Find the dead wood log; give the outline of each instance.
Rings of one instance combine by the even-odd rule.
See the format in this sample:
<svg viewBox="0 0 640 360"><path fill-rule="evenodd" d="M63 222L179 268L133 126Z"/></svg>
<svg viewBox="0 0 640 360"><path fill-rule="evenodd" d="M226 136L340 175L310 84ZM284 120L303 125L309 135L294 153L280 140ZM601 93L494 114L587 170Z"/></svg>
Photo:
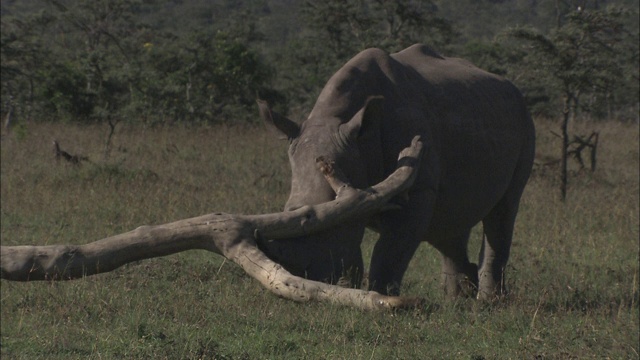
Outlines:
<svg viewBox="0 0 640 360"><path fill-rule="evenodd" d="M88 157L84 156L76 155L69 154L69 153L61 149L57 140L53 140L54 152L56 160L64 159L65 160L70 163L74 165L80 165L82 160L83 161L89 161Z"/></svg>
<svg viewBox="0 0 640 360"><path fill-rule="evenodd" d="M415 179L423 145L416 136L410 146L400 153L397 170L381 183L366 189L360 190L352 188L337 169L318 158L318 166L334 189L337 195L336 200L322 204L302 207L294 211L259 215L241 215L214 213L161 225L143 226L131 231L82 245L16 246L0 246L0 266L2 279L18 281L51 280L69 280L111 271L130 262L196 249L207 250L221 255L241 266L247 273L276 295L296 301L321 301L342 304L364 309L381 309L416 306L417 300L412 298L384 296L376 292L345 288L294 276L272 260L258 248L256 240L290 238L317 232L378 211L393 197L407 190Z"/></svg>
<svg viewBox="0 0 640 360"><path fill-rule="evenodd" d="M596 158L598 142L599 134L598 132L592 132L590 136L586 140L584 136L574 135L574 140L569 143L569 146L573 146L573 149L569 150L567 154L573 156L579 164L581 170L585 168L585 165L582 156L582 151L587 148L591 149L590 150L590 159L591 171L594 172L596 167Z"/></svg>

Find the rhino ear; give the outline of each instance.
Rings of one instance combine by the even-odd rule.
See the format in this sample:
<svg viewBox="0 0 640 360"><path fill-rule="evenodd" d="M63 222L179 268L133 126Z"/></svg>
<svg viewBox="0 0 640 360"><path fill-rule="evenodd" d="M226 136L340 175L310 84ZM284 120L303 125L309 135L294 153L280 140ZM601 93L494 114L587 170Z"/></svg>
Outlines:
<svg viewBox="0 0 640 360"><path fill-rule="evenodd" d="M370 96L366 101L364 107L350 120L342 125L341 125L340 130L348 139L356 139L360 137L368 131L379 124L383 114L384 98L383 96Z"/></svg>
<svg viewBox="0 0 640 360"><path fill-rule="evenodd" d="M257 100L260 115L263 121L267 124L268 128L276 130L281 134L280 138L285 138L292 139L298 136L300 130L300 126L295 122L271 110L267 102L262 100Z"/></svg>

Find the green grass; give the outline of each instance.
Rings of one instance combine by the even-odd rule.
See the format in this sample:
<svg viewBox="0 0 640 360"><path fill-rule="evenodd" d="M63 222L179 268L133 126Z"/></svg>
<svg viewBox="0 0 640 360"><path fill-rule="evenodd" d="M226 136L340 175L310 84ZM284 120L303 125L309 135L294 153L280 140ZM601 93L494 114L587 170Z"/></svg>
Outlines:
<svg viewBox="0 0 640 360"><path fill-rule="evenodd" d="M567 202L560 202L558 169L539 169L533 174L523 199L508 271L509 297L492 306L467 299L446 303L439 287L440 256L430 247L422 244L411 264L402 288L405 294L427 297L429 306L422 309L395 313L372 313L320 304L298 304L275 297L231 263L214 254L194 251L131 264L110 273L65 283L18 283L1 280L1 358L56 359L396 359L637 359L639 330L638 277L639 227L638 126L610 123L586 123L574 131L586 133L594 129L601 131L598 167L594 174L573 167ZM4 133L1 142L1 245L83 243L133 229L143 224L157 224L216 211L235 213L258 213L279 211L287 198L289 174L285 142L276 140L261 127L158 128L121 127L116 134L114 149L108 162L101 157L107 128L29 124L17 135ZM560 146L552 124L538 120L538 154L555 156ZM93 162L78 168L54 161L51 142L55 137L66 151L89 156ZM477 254L481 231L473 230L471 255ZM367 232L363 250L369 255L375 237Z"/></svg>

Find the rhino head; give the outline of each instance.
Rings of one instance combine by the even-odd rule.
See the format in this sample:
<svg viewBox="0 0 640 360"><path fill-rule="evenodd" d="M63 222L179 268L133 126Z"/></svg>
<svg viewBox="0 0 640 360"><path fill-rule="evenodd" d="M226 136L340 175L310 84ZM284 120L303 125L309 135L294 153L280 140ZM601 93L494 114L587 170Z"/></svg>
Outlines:
<svg viewBox="0 0 640 360"><path fill-rule="evenodd" d="M266 102L258 101L260 115L265 123L289 141L288 153L292 174L290 195L285 205L285 211L291 211L307 205L314 205L331 201L336 198L336 194L316 165L317 158L322 158L343 171L348 182L355 188L362 188L368 186L367 174L371 172L363 161L361 153L363 135L374 122L382 102L382 97L372 97L366 101L364 106L346 121L337 117L315 116L313 112L309 118L300 125L293 121L271 110ZM264 250L270 257L282 265L293 274L315 280L352 286L359 286L363 272L363 261L360 247L367 219L359 219L326 231L300 238L269 241Z"/></svg>

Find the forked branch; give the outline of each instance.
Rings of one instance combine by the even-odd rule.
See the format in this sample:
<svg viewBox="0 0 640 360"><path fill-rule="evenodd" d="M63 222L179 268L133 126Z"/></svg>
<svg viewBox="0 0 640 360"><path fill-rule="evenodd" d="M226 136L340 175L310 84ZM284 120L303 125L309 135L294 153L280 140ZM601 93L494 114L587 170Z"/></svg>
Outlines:
<svg viewBox="0 0 640 360"><path fill-rule="evenodd" d="M306 206L294 211L259 215L239 215L215 213L155 226L142 226L132 231L82 245L16 246L0 246L0 260L1 278L16 281L53 280L69 280L111 271L130 262L196 249L207 250L221 255L237 263L248 273L276 295L296 301L325 301L367 309L394 308L416 305L416 299L384 296L374 292L344 288L294 276L266 256L256 245L256 237L271 239L291 238L321 231L378 211L392 198L410 187L416 176L422 148L422 144L416 136L410 146L400 153L397 170L381 183L363 190L350 188L344 179L334 177L340 171L330 171L332 166L320 160L318 166L339 196L336 200L318 205Z"/></svg>

